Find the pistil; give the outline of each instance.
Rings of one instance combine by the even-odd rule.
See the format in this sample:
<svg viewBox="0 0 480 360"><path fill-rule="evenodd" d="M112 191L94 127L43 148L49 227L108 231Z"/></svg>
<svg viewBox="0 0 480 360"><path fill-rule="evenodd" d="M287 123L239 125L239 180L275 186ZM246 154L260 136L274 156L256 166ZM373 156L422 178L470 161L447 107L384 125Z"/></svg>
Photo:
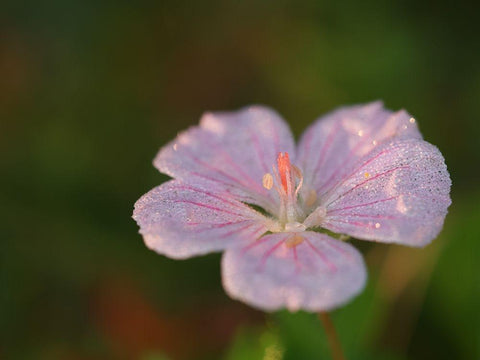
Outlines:
<svg viewBox="0 0 480 360"><path fill-rule="evenodd" d="M280 152L277 157L277 166L272 165L273 175L268 173L263 176L262 182L264 187L269 190L275 187L280 199L280 209L278 215L278 219L279 221L285 229L296 227L292 224L296 224L304 218L304 213L298 204L298 194L303 182L303 177L301 171L295 166L291 164L288 152Z"/></svg>

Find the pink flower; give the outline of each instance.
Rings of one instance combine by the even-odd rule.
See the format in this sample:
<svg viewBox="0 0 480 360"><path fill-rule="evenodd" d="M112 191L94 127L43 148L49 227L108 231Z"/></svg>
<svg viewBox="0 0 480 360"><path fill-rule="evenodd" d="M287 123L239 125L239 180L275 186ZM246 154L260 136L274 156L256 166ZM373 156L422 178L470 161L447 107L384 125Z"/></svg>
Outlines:
<svg viewBox="0 0 480 360"><path fill-rule="evenodd" d="M223 286L230 296L258 308L270 311L286 307L290 310L326 311L345 303L363 289L366 277L365 266L361 254L351 245L326 233L345 234L359 239L421 247L427 244L438 235L451 202L449 194L451 183L443 157L436 147L422 140L414 118L404 111L393 112L383 108L382 102L341 108L319 119L306 130L297 146L287 125L277 113L265 107L255 106L228 113L206 113L198 126L188 129L160 150L153 164L173 179L147 193L135 204L134 217L148 247L171 258L182 259L211 252L225 250L222 261Z"/></svg>

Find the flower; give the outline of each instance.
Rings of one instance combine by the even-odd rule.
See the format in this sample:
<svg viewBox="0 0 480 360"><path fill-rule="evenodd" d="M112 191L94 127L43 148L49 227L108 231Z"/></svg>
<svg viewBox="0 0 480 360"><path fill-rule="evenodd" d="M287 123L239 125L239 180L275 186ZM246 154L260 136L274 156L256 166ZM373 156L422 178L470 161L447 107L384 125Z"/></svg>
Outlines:
<svg viewBox="0 0 480 360"><path fill-rule="evenodd" d="M189 128L160 150L154 161L154 166L174 179L152 190L137 201L133 215L148 247L171 258L182 259L211 252L224 250L222 261L222 276L224 288L231 297L267 311L285 308L291 310L326 311L345 303L362 290L366 279L366 270L361 254L335 234L345 234L359 239L421 247L433 240L440 232L451 200L449 195L451 183L443 157L437 148L423 140L414 118L404 110L393 112L384 108L380 101L368 104L340 108L314 122L305 132L296 147L288 126L277 113L267 107L253 106L234 112L204 114L198 126Z"/></svg>

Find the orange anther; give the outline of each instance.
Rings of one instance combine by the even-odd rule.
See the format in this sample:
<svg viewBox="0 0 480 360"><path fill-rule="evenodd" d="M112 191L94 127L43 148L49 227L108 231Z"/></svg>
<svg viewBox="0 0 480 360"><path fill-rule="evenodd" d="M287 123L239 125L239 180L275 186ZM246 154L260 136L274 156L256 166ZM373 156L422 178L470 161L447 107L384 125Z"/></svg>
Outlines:
<svg viewBox="0 0 480 360"><path fill-rule="evenodd" d="M303 236L302 236L298 234L293 234L292 236L288 238L285 242L285 244L288 248L292 248L302 243L304 240Z"/></svg>

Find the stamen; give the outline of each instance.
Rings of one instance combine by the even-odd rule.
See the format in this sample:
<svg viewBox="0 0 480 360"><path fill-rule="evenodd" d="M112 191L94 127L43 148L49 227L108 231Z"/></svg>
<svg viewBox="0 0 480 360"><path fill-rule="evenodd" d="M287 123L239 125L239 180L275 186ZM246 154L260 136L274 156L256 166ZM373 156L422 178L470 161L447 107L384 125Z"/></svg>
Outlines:
<svg viewBox="0 0 480 360"><path fill-rule="evenodd" d="M291 232L295 233L298 232L302 232L306 230L306 226L304 224L297 222L290 222L286 224L285 225L285 231L287 232Z"/></svg>
<svg viewBox="0 0 480 360"><path fill-rule="evenodd" d="M266 173L263 177L262 179L262 183L263 187L269 190L273 187L273 178L271 174L270 173Z"/></svg>
<svg viewBox="0 0 480 360"><path fill-rule="evenodd" d="M292 166L292 167L295 178L299 179L299 183L295 191L295 196L296 198L303 184L303 176L301 171L297 166L293 165Z"/></svg>
<svg viewBox="0 0 480 360"><path fill-rule="evenodd" d="M324 219L327 213L325 208L321 206L316 209L307 217L303 223L307 228L309 228L319 226Z"/></svg>
<svg viewBox="0 0 480 360"><path fill-rule="evenodd" d="M309 208L315 204L317 200L317 192L313 189L309 189L305 197L304 204L305 206Z"/></svg>

